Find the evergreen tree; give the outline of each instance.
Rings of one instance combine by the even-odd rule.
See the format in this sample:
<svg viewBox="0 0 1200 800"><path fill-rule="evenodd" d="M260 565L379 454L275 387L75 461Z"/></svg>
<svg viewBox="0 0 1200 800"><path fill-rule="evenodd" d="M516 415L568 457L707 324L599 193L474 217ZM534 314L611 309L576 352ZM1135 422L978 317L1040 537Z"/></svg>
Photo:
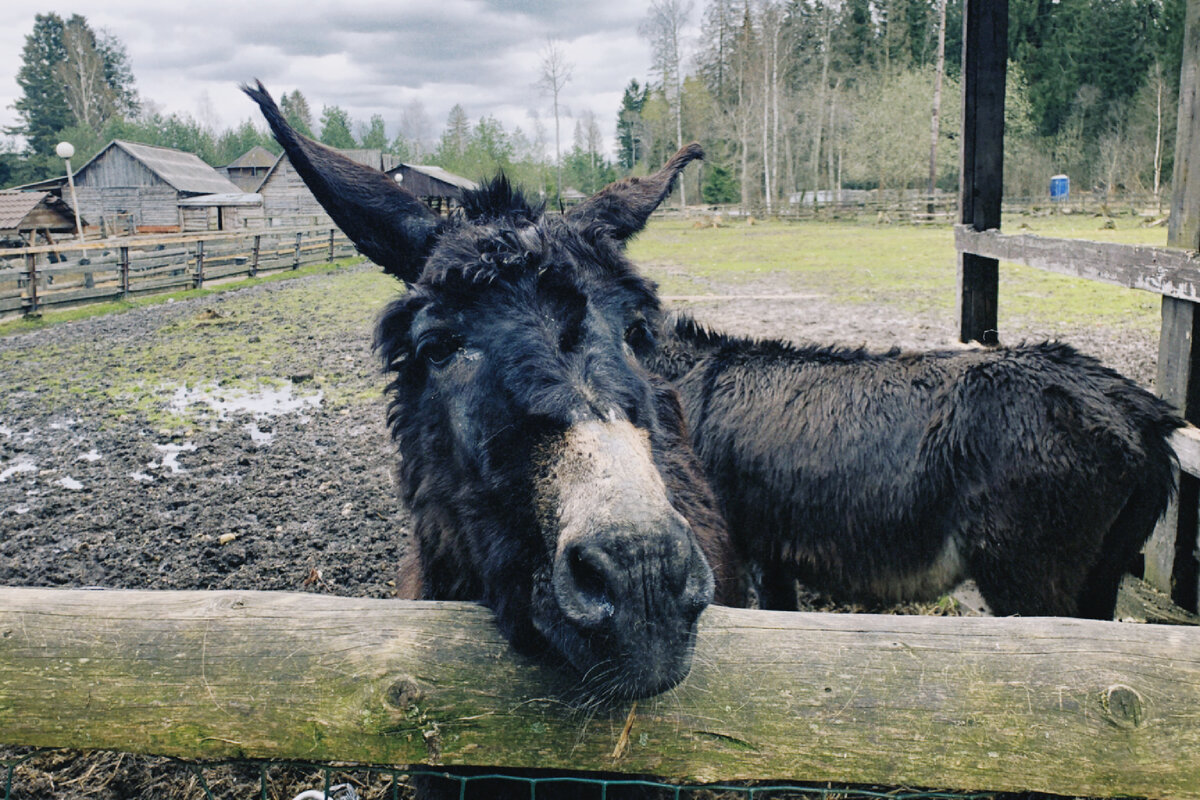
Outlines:
<svg viewBox="0 0 1200 800"><path fill-rule="evenodd" d="M280 108L285 118L292 127L309 138L315 138L312 127L312 114L307 100L299 90L295 90L289 94L284 94L280 101Z"/></svg>
<svg viewBox="0 0 1200 800"><path fill-rule="evenodd" d="M321 117L321 128L320 141L328 146L341 149L351 149L358 146L351 131L352 127L350 118L347 112L338 106L323 106Z"/></svg>
<svg viewBox="0 0 1200 800"><path fill-rule="evenodd" d="M7 133L22 136L26 139L25 155L34 157L52 158L58 132L72 124L73 117L62 85L55 75L56 66L66 61L66 49L63 41L65 24L61 17L54 13L36 15L33 30L26 38L22 54L22 65L17 74L17 82L22 94L13 104L21 123L6 129Z"/></svg>
<svg viewBox="0 0 1200 800"><path fill-rule="evenodd" d="M376 114L371 117L369 124L360 130L360 139L363 148L387 151L389 146L383 118L380 114Z"/></svg>
<svg viewBox="0 0 1200 800"><path fill-rule="evenodd" d="M465 111L461 105L455 104L449 113L445 129L437 149L437 160L440 165L452 171L461 168L470 140L470 124Z"/></svg>
<svg viewBox="0 0 1200 800"><path fill-rule="evenodd" d="M728 168L715 163L707 166L704 182L701 190L704 202L712 205L736 203L740 200L740 190L732 171Z"/></svg>
<svg viewBox="0 0 1200 800"><path fill-rule="evenodd" d="M642 87L636 79L632 79L625 89L617 123L618 153L618 162L625 170L631 170L645 155L643 145L646 134L641 115L649 93L648 87Z"/></svg>

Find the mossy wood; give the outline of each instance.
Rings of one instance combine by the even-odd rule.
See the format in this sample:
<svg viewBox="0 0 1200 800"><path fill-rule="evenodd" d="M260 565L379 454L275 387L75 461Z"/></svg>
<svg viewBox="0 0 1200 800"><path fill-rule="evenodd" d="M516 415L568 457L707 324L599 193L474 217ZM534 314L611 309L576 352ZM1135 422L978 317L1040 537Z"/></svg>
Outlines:
<svg viewBox="0 0 1200 800"><path fill-rule="evenodd" d="M571 677L511 651L482 608L465 604L356 599L290 593L101 591L0 588L0 741L7 744L109 749L197 758L240 757L588 769L651 774L694 782L746 779L788 779L985 790L1030 790L1092 796L1200 797L1200 629L1060 619L981 619L763 612L714 608L704 614L693 673L676 691L637 703L627 744L618 747L630 704L597 713L573 706Z"/></svg>

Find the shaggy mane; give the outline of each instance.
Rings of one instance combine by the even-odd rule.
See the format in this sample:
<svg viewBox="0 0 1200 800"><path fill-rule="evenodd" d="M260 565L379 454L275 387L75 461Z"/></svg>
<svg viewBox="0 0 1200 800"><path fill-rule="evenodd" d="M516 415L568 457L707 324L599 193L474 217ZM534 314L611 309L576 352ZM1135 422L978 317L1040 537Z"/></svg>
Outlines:
<svg viewBox="0 0 1200 800"><path fill-rule="evenodd" d="M532 223L544 216L545 202L531 203L522 189L514 186L502 171L490 180L485 182L477 189L464 191L461 203L462 211L467 221L482 222L510 219L516 221L522 220Z"/></svg>

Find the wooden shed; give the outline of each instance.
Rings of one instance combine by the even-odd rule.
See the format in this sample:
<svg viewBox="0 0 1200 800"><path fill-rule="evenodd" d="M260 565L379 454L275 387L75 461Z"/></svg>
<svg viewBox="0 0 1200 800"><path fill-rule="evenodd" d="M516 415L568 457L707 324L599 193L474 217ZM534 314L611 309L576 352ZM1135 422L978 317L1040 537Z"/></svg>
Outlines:
<svg viewBox="0 0 1200 800"><path fill-rule="evenodd" d="M215 194L242 195L242 191L226 177L193 154L167 148L114 140L75 172L77 198L81 214L96 223L103 218L125 217L140 232L173 232L182 229L179 201L193 196Z"/></svg>
<svg viewBox="0 0 1200 800"><path fill-rule="evenodd" d="M262 197L255 193L239 193L235 194L217 194L199 195L178 200L182 232L231 231L243 228L248 220L261 215Z"/></svg>
<svg viewBox="0 0 1200 800"><path fill-rule="evenodd" d="M477 184L469 179L459 176L440 167L427 165L417 165L401 163L392 169L384 170L406 189L419 197L433 208L440 210L445 206L457 205L461 200L463 191L477 189Z"/></svg>
<svg viewBox="0 0 1200 800"><path fill-rule="evenodd" d="M0 191L0 241L13 245L34 244L37 236L50 240L58 235L69 236L75 234L75 222L72 209L63 201L46 191Z"/></svg>
<svg viewBox="0 0 1200 800"><path fill-rule="evenodd" d="M306 186L285 154L276 160L256 191L262 198L262 214L267 225L290 225L329 224L329 217ZM386 172L396 165L395 157L376 149L347 149L337 151L356 162Z"/></svg>
<svg viewBox="0 0 1200 800"><path fill-rule="evenodd" d="M278 160L278 156L260 145L256 145L223 169L225 175L245 193L255 193L267 174Z"/></svg>

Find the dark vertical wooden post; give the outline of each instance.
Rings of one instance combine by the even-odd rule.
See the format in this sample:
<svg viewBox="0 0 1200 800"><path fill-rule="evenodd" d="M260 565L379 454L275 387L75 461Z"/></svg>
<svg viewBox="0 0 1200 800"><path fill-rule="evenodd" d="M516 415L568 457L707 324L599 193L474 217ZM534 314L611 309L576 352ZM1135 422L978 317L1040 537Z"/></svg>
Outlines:
<svg viewBox="0 0 1200 800"><path fill-rule="evenodd" d="M300 264L301 249L301 245L303 233L299 231L296 236L292 268L293 270L297 270Z"/></svg>
<svg viewBox="0 0 1200 800"><path fill-rule="evenodd" d="M120 249L120 287L123 300L128 300L130 293L130 267L129 246L122 246Z"/></svg>
<svg viewBox="0 0 1200 800"><path fill-rule="evenodd" d="M26 257L27 278L29 290L30 306L26 313L28 315L36 315L38 312L38 304L37 285L38 277L36 267L36 254L27 252Z"/></svg>
<svg viewBox="0 0 1200 800"><path fill-rule="evenodd" d="M1200 0L1188 0L1186 13L1170 219L1167 244L1191 250L1200 249L1200 129L1197 118L1200 109ZM1153 585L1172 596L1181 606L1193 610L1197 609L1198 575L1196 554L1198 505L1200 501L1200 479L1181 473L1178 494L1145 549L1145 578ZM1174 405L1189 422L1200 425L1200 310L1196 303L1163 296L1162 317L1156 387L1159 394Z"/></svg>
<svg viewBox="0 0 1200 800"><path fill-rule="evenodd" d="M1005 81L1007 60L1008 0L965 0L963 27L963 98L960 195L961 222L978 230L999 229L1001 219ZM998 343L997 307L998 303L998 260L963 253L959 255L958 285L960 340L992 344Z"/></svg>
<svg viewBox="0 0 1200 800"><path fill-rule="evenodd" d="M261 245L261 235L255 235L253 241L252 262L251 260L250 276L255 277L258 271Z"/></svg>
<svg viewBox="0 0 1200 800"><path fill-rule="evenodd" d="M328 262L332 263L334 260L334 246L336 229L330 229L329 238Z"/></svg>
<svg viewBox="0 0 1200 800"><path fill-rule="evenodd" d="M198 289L202 287L204 279L204 273L203 269L204 263L204 241L199 239L196 243L196 271L194 281L194 287Z"/></svg>

